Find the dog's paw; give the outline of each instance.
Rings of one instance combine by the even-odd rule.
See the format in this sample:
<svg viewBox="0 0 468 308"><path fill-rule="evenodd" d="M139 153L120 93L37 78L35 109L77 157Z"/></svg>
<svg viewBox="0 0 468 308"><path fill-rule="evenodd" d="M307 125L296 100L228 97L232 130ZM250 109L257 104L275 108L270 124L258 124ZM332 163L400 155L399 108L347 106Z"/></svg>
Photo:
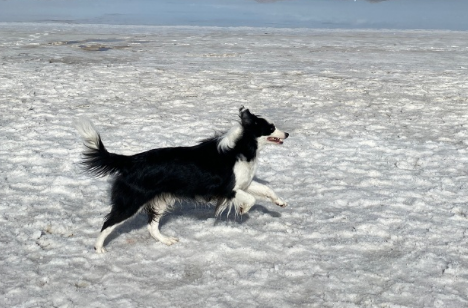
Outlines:
<svg viewBox="0 0 468 308"><path fill-rule="evenodd" d="M178 242L179 240L178 238L172 237L163 237L159 239L161 243L166 244L164 245L170 246Z"/></svg>
<svg viewBox="0 0 468 308"><path fill-rule="evenodd" d="M275 204L279 206L284 208L285 207L288 205L286 202L279 198L273 202L275 203Z"/></svg>
<svg viewBox="0 0 468 308"><path fill-rule="evenodd" d="M94 247L95 251L99 254L103 254L107 252L105 248L101 246L102 247Z"/></svg>
<svg viewBox="0 0 468 308"><path fill-rule="evenodd" d="M253 206L243 206L241 207L240 208L239 213L242 215L247 213L252 207Z"/></svg>

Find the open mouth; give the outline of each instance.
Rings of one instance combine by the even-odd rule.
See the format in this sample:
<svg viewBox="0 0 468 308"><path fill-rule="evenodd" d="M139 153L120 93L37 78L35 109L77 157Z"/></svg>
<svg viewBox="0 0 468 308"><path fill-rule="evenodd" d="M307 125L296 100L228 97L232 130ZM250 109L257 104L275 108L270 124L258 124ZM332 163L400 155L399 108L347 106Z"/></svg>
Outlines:
<svg viewBox="0 0 468 308"><path fill-rule="evenodd" d="M266 139L270 142L277 144L283 144L283 139L275 137L269 137Z"/></svg>

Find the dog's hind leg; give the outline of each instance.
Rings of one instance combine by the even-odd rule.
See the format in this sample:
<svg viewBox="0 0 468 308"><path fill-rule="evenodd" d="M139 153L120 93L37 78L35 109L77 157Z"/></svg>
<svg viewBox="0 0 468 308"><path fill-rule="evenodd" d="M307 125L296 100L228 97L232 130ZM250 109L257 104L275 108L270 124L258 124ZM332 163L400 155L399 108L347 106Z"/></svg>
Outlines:
<svg viewBox="0 0 468 308"><path fill-rule="evenodd" d="M123 223L121 221L121 223L113 225L102 230L97 239L96 240L94 247L97 253L105 253L106 251L104 247L104 242L105 240L112 231L121 224Z"/></svg>
<svg viewBox="0 0 468 308"><path fill-rule="evenodd" d="M103 247L106 238L115 228L139 212L139 211L145 203L145 196L133 189L122 181L116 180L113 185L111 198L112 202L112 210L107 216L100 233L96 240L94 248L99 253L103 253L107 251Z"/></svg>
<svg viewBox="0 0 468 308"><path fill-rule="evenodd" d="M124 222L128 219L135 215L139 210L142 206L133 206L129 208L125 211L121 211L115 210L116 206L114 205L112 210L109 214L101 230L101 232L96 240L94 248L99 253L105 253L106 251L103 246L104 246L104 241L113 230Z"/></svg>
<svg viewBox="0 0 468 308"><path fill-rule="evenodd" d="M159 228L159 223L161 218L166 210L168 206L172 206L174 202L173 198L169 196L157 196L147 204L147 208L149 219L148 229L152 237L160 242L169 246L179 241L179 239L174 237L167 237L160 233Z"/></svg>

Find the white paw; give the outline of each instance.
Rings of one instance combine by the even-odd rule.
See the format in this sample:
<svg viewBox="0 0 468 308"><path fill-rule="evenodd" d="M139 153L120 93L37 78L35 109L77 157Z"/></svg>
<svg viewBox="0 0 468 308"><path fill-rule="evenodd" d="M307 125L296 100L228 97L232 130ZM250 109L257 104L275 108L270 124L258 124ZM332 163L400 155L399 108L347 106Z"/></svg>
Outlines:
<svg viewBox="0 0 468 308"><path fill-rule="evenodd" d="M174 244L178 242L179 240L178 238L172 237L163 237L159 239L162 243L169 246Z"/></svg>
<svg viewBox="0 0 468 308"><path fill-rule="evenodd" d="M241 207L240 208L240 214L242 215L247 213L252 207L253 206L243 206Z"/></svg>
<svg viewBox="0 0 468 308"><path fill-rule="evenodd" d="M287 203L282 200L282 199L279 198L274 201L276 205L277 205L284 208L285 207L288 205Z"/></svg>
<svg viewBox="0 0 468 308"><path fill-rule="evenodd" d="M107 252L105 248L101 246L99 247L95 247L95 251L99 254L103 254Z"/></svg>

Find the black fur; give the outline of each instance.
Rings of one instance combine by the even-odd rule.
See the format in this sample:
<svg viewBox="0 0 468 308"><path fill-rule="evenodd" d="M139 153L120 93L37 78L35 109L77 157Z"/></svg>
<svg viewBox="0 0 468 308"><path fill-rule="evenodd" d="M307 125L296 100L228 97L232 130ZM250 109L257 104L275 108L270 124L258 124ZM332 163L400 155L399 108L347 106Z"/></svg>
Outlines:
<svg viewBox="0 0 468 308"><path fill-rule="evenodd" d="M98 134L99 141L98 145L98 149L87 147L87 149L83 155L84 159L83 159L82 163L87 171L97 176L104 176L117 173L123 170L128 166L129 158L127 156L109 153L102 142L100 137Z"/></svg>

